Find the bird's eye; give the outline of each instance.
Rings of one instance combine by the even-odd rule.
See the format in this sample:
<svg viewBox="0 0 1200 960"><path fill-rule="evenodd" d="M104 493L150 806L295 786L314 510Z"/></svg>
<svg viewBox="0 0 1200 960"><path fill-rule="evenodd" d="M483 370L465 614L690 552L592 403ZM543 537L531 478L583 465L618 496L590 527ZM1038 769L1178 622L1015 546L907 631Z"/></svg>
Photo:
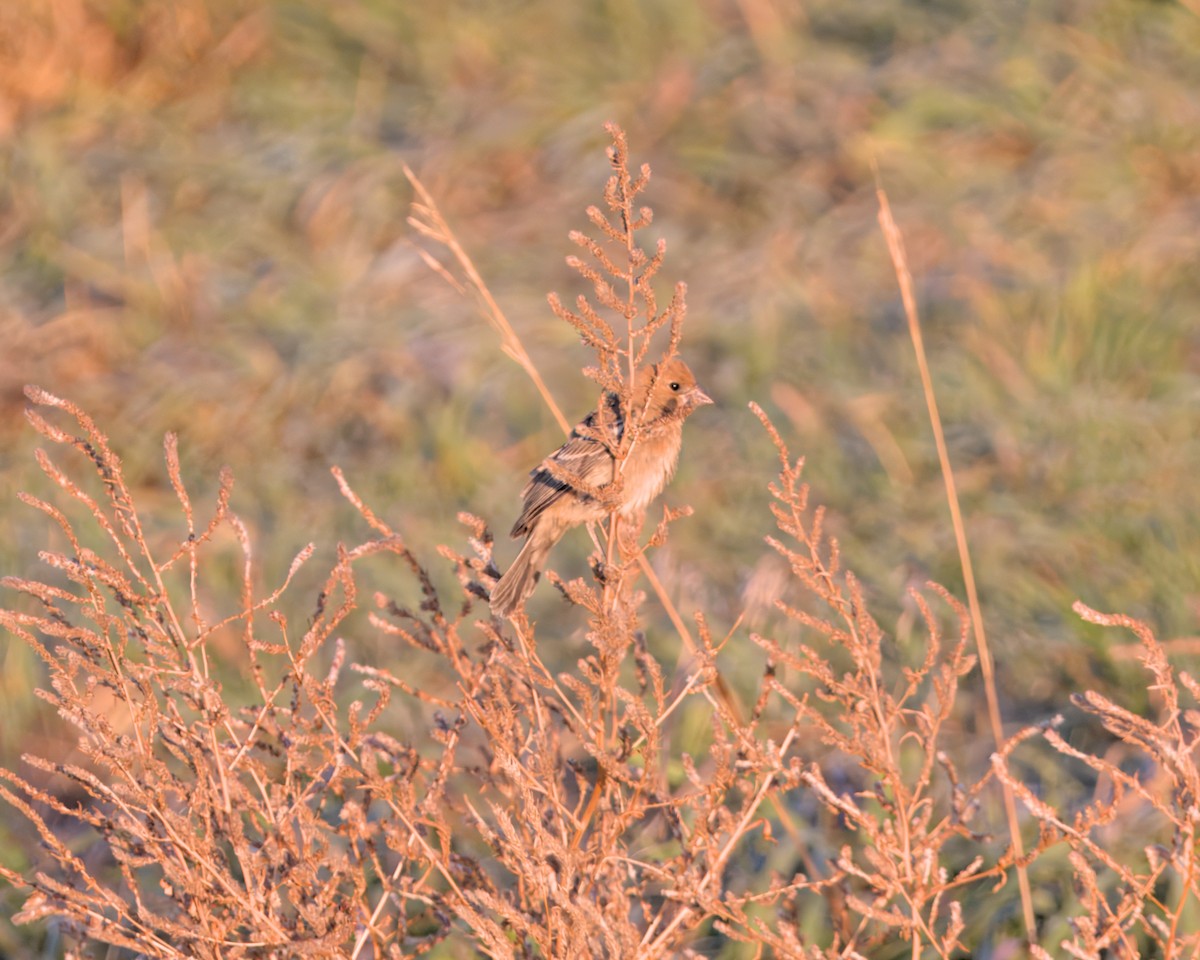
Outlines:
<svg viewBox="0 0 1200 960"><path fill-rule="evenodd" d="M680 382L669 382L669 388L673 391L677 392L680 388Z"/></svg>

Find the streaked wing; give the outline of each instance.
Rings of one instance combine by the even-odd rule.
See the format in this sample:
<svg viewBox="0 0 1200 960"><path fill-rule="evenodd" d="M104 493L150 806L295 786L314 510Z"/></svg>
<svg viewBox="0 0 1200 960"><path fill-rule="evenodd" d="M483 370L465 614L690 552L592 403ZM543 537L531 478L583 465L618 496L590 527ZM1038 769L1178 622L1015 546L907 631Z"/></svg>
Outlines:
<svg viewBox="0 0 1200 960"><path fill-rule="evenodd" d="M580 436L574 432L559 450L546 459L555 461L560 473L579 477L587 486L596 487L611 482L613 458L605 446L594 439ZM531 474L522 494L524 500L523 509L511 532L514 538L527 534L540 515L572 488L570 484L554 476L546 469L544 460Z"/></svg>

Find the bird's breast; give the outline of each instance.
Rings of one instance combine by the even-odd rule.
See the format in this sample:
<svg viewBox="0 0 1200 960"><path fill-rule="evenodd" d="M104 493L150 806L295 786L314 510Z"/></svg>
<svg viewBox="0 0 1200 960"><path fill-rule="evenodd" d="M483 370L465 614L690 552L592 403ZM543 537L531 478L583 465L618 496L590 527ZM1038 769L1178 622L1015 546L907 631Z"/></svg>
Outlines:
<svg viewBox="0 0 1200 960"><path fill-rule="evenodd" d="M675 430L660 436L644 437L635 446L626 461L623 473L622 503L621 512L624 516L642 512L661 492L675 471L681 447L681 431Z"/></svg>

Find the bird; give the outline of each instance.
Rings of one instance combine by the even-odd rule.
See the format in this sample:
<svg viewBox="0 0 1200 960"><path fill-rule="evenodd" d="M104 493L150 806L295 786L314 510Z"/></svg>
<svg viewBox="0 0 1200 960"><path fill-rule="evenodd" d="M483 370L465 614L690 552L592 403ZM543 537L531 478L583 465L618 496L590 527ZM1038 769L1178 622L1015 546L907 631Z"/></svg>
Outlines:
<svg viewBox="0 0 1200 960"><path fill-rule="evenodd" d="M510 533L514 540L525 536L525 543L511 566L491 590L490 605L494 615L508 617L524 604L538 582L547 554L568 530L579 525L603 520L615 506L597 496L598 489L615 481L618 461L600 438L597 411L593 411L573 429L566 442L534 468L522 492L523 508ZM674 357L638 371L633 382L630 408L640 427L620 470L621 484L615 509L622 518L638 516L661 492L674 473L681 450L683 421L700 406L713 403L682 358ZM619 396L610 392L606 398L608 416L602 418L615 448L625 431Z"/></svg>

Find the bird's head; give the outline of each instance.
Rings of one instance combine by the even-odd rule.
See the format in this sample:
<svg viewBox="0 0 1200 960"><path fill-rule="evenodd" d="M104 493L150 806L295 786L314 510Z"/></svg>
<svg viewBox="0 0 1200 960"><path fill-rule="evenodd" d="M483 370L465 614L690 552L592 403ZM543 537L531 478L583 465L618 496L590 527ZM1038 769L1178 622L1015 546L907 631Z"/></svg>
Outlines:
<svg viewBox="0 0 1200 960"><path fill-rule="evenodd" d="M645 370L639 375L647 378L645 382L651 387L648 405L644 400L645 394L635 388L635 410L640 410L645 405L645 420L649 422L665 417L683 419L696 409L713 401L699 386L693 373L683 360L676 357Z"/></svg>

